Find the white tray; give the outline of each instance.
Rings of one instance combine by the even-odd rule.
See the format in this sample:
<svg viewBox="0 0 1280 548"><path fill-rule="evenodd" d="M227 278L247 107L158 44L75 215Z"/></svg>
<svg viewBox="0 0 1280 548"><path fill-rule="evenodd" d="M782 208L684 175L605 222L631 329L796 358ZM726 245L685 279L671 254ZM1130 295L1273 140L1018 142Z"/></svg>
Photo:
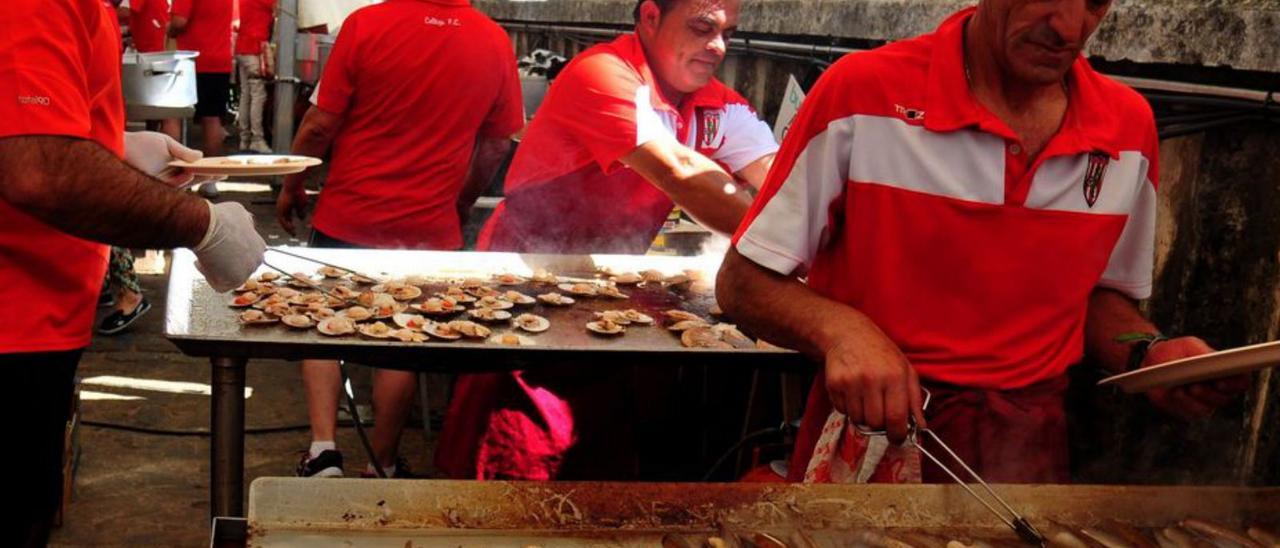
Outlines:
<svg viewBox="0 0 1280 548"><path fill-rule="evenodd" d="M1127 393L1145 392L1152 389L1172 387L1240 375L1280 364L1280 341L1241 347L1173 361L1109 377L1099 381L1098 386L1116 385Z"/></svg>
<svg viewBox="0 0 1280 548"><path fill-rule="evenodd" d="M192 162L188 162L177 160L169 163L170 167L184 169L197 175L212 176L271 176L298 173L322 163L321 159L304 156L288 155L234 155L221 157L208 157Z"/></svg>

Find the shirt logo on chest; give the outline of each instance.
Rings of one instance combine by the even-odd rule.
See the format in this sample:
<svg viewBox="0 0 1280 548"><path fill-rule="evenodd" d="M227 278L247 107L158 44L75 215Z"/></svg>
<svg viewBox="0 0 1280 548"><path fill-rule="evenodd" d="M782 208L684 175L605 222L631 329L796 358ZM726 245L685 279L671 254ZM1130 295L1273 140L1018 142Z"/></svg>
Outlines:
<svg viewBox="0 0 1280 548"><path fill-rule="evenodd" d="M702 111L701 135L699 141L701 148L716 148L721 122L720 112L716 111Z"/></svg>
<svg viewBox="0 0 1280 548"><path fill-rule="evenodd" d="M1110 158L1108 154L1101 152L1094 152L1090 154L1083 182L1083 192L1085 200L1088 206L1092 208L1099 198L1105 174Z"/></svg>

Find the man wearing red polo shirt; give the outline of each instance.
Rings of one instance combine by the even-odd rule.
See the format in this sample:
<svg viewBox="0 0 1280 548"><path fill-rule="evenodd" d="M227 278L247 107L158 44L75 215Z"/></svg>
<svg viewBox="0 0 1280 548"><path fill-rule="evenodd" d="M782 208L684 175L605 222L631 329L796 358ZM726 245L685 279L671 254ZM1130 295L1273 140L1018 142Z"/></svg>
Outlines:
<svg viewBox="0 0 1280 548"><path fill-rule="evenodd" d="M240 23L235 45L235 51L240 89L240 99L238 112L239 148L258 153L269 154L273 149L266 143L263 127L263 112L267 98L266 84L263 79L261 57L264 42L269 40L274 20L276 0L240 0Z"/></svg>
<svg viewBox="0 0 1280 548"><path fill-rule="evenodd" d="M712 230L730 234L745 213L750 198L735 185L735 178L759 187L778 148L769 127L758 119L746 100L713 77L738 22L738 0L645 0L637 4L635 32L582 52L560 73L522 139L505 181L505 199L483 229L476 247L481 250L556 253L645 253L675 204ZM629 420L635 413L619 408L632 392L629 369L613 368L597 373L539 371L464 376L459 379L438 453L437 464L453 477L535 479L621 479L637 468Z"/></svg>
<svg viewBox="0 0 1280 548"><path fill-rule="evenodd" d="M195 106L195 115L202 127L202 149L206 156L222 156L225 134L222 124L222 116L226 114L230 88L230 75L232 67L232 42L233 0L173 0L169 34L177 38L178 50L194 50L200 54L195 60L196 68L197 102ZM216 197L216 185L212 181L201 186L202 195Z"/></svg>
<svg viewBox="0 0 1280 548"><path fill-rule="evenodd" d="M169 17L169 0L129 0L127 8L129 29L133 46L136 51L144 53L161 51L165 50L165 42Z"/></svg>
<svg viewBox="0 0 1280 548"><path fill-rule="evenodd" d="M457 250L463 246L460 216L469 210L481 188L491 180L525 119L513 48L504 30L464 0L392 0L357 10L345 20L309 109L293 143L293 153L320 156L332 148L329 176L319 196L312 224L311 246ZM302 363L313 434L313 445L298 467L298 476L342 475L342 460L334 441L340 379L336 362L309 360ZM375 373L373 453L389 476L405 475L397 456L399 437L416 390L416 373L381 369ZM277 201L278 221L293 234L293 216L302 217L308 201L302 176L288 177Z"/></svg>
<svg viewBox="0 0 1280 548"><path fill-rule="evenodd" d="M988 481L1053 483L1069 481L1064 395L1067 369L1088 353L1114 371L1133 361L1145 366L1210 351L1202 340L1186 336L1153 344L1158 330L1140 315L1133 301L1151 295L1158 145L1152 111L1139 94L1093 71L1080 52L1110 5L1107 1L984 0L946 20L934 33L843 58L825 73L804 103L759 199L738 231L718 279L718 297L727 314L766 339L801 351L826 365L813 387L790 470L792 481L822 466L811 455L828 418L885 429L894 443L906 438L910 418L931 428ZM1229 401L1242 387L1235 381L1150 393L1153 403L1188 417ZM1116 338L1125 333L1149 334L1134 350ZM924 468L924 481L946 481L940 469ZM922 384L933 393L927 412L922 409Z"/></svg>
<svg viewBox="0 0 1280 548"><path fill-rule="evenodd" d="M181 147L154 132L125 133L120 76L119 30L114 12L100 0L8 0L0 18L0 96L0 319L0 370L7 395L0 399L0 416L17 417L6 434L18 450L0 452L0 468L14 471L5 484L6 495L23 502L7 509L0 518L0 546L44 546L61 492L62 443L79 356L89 343L96 301L106 266L108 246L156 248L193 247L201 270L216 290L227 291L243 282L259 265L266 244L255 232L251 215L235 202L215 205L169 187L186 181L159 181L151 175L164 169L175 152L194 160Z"/></svg>

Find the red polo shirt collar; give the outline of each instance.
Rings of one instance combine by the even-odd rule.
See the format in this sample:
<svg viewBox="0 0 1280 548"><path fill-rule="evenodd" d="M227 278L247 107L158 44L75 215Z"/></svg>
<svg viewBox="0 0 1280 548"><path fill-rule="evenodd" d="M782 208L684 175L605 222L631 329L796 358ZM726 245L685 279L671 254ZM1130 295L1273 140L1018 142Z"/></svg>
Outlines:
<svg viewBox="0 0 1280 548"><path fill-rule="evenodd" d="M967 8L952 15L937 28L928 76L925 104L926 117L924 123L926 129L937 132L947 132L972 127L1009 139L1017 138L1012 130L973 97L966 78L963 45L964 25L977 8ZM1114 123L1117 118L1099 85L1100 76L1091 67L1082 55L1073 64L1067 76L1069 97L1068 110L1057 136L1054 154L1063 154L1100 151L1118 158L1118 148L1115 143L1116 129Z"/></svg>

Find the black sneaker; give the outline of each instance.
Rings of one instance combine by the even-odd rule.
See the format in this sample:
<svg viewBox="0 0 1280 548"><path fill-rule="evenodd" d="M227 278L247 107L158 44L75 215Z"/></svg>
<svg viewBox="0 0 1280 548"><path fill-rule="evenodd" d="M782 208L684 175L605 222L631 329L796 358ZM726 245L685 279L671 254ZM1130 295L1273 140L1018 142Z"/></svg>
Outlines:
<svg viewBox="0 0 1280 548"><path fill-rule="evenodd" d="M98 333L105 335L111 335L119 333L125 330L137 320L148 312L152 308L149 302L144 296L132 312L128 313L118 310L116 310L104 318L97 329Z"/></svg>
<svg viewBox="0 0 1280 548"><path fill-rule="evenodd" d="M397 458L395 462L395 473L388 479L416 479L417 477L409 468L407 462L402 458ZM361 474L361 478L371 479L378 477L375 471L367 469Z"/></svg>
<svg viewBox="0 0 1280 548"><path fill-rule="evenodd" d="M100 308L107 308L115 305L116 301L113 292L108 288L104 288L99 297L97 307Z"/></svg>
<svg viewBox="0 0 1280 548"><path fill-rule="evenodd" d="M308 451L303 451L300 461L295 471L296 476L301 477L343 477L343 456L338 450L324 450L314 458L310 458Z"/></svg>

